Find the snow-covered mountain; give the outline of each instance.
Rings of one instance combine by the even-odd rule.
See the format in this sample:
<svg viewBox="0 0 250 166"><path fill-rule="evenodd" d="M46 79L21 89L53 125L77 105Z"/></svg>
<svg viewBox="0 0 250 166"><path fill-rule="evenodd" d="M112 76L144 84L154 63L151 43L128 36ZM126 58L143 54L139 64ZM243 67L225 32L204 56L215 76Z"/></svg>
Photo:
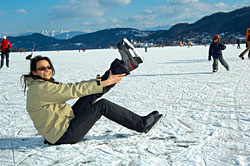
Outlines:
<svg viewBox="0 0 250 166"><path fill-rule="evenodd" d="M77 31L62 30L60 31L50 30L52 31L48 30L42 30L40 33L46 36L53 37L57 39L69 39L73 37L78 35L85 34L85 32Z"/></svg>
<svg viewBox="0 0 250 166"><path fill-rule="evenodd" d="M142 29L145 30L155 31L160 30L168 30L174 25L163 25L165 26L160 26L148 28Z"/></svg>

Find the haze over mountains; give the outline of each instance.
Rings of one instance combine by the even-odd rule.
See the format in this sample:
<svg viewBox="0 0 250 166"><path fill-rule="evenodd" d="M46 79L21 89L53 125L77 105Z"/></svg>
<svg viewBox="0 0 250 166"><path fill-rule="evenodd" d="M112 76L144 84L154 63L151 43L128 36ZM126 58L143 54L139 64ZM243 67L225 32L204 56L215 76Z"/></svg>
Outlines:
<svg viewBox="0 0 250 166"><path fill-rule="evenodd" d="M203 44L209 42L214 34L220 34L224 43L230 43L238 38L243 39L245 34L246 28L250 26L249 22L250 20L250 7L245 7L227 13L221 12L206 16L202 18L196 22L191 24L185 23L180 23L173 26L167 30L142 30L130 28L120 28L106 29L91 33L78 32L74 32L58 33L45 31L44 30L42 34L38 33L30 34L32 35L13 37L8 37L12 44L16 48L24 48L28 51L32 49L34 43L36 43L36 50L42 51L57 50L71 50L83 48L90 49L116 47L116 44L125 37L132 40L139 42L148 42L153 43L159 45L176 45L180 41L186 41L192 39L193 43L199 44Z"/></svg>

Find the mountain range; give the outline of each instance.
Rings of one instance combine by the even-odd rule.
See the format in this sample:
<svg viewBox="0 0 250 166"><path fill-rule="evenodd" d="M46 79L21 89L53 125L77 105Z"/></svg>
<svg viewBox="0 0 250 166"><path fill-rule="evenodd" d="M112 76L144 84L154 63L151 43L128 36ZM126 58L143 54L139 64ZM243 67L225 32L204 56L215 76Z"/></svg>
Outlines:
<svg viewBox="0 0 250 166"><path fill-rule="evenodd" d="M77 31L62 30L58 32L58 31L51 30L53 31L51 31L45 30L41 31L40 33L46 36L53 37L57 39L66 39L66 40L78 35L85 34L85 32Z"/></svg>
<svg viewBox="0 0 250 166"><path fill-rule="evenodd" d="M33 44L36 43L35 50L43 51L48 50L70 50L83 48L90 49L116 47L116 44L120 41L125 37L128 39L132 39L135 41L144 43L147 42L153 43L159 45L175 45L180 41L184 41L191 40L197 44L203 44L211 41L212 36L215 34L221 35L223 43L230 43L238 38L244 38L245 32L248 26L250 28L249 20L250 22L250 7L246 7L229 12L219 12L202 18L196 22L191 24L185 23L180 23L173 26L167 30L142 30L130 28L120 28L106 29L91 33L80 34L68 39L58 39L54 37L50 37L39 33L35 33L27 36L8 37L14 48L24 48L28 51L32 50Z"/></svg>

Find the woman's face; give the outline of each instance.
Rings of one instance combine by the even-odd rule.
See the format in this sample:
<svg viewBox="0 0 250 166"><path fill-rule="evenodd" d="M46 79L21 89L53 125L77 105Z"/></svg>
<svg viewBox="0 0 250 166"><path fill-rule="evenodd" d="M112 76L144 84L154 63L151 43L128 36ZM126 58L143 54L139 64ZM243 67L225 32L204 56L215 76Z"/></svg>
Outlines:
<svg viewBox="0 0 250 166"><path fill-rule="evenodd" d="M39 62L38 60L36 67L36 71L32 71L32 74L36 76L40 76L42 78L46 80L50 80L50 79L52 76L52 68L47 60L40 60Z"/></svg>

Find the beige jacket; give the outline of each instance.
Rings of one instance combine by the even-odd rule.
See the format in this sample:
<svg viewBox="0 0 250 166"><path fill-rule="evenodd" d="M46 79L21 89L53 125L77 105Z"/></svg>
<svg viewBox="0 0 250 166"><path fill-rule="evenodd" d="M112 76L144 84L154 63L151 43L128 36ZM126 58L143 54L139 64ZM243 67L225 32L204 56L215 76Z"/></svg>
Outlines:
<svg viewBox="0 0 250 166"><path fill-rule="evenodd" d="M83 81L78 83L58 84L47 81L40 79L36 79L28 78L27 82L28 86L26 107L28 112L30 116L33 121L35 127L42 136L48 141L53 144L60 139L67 129L69 125L71 119L75 117L72 109L70 105L66 104L66 101L71 99L78 98L89 95L103 92L103 89L100 83L100 79L94 79L87 81Z"/></svg>

